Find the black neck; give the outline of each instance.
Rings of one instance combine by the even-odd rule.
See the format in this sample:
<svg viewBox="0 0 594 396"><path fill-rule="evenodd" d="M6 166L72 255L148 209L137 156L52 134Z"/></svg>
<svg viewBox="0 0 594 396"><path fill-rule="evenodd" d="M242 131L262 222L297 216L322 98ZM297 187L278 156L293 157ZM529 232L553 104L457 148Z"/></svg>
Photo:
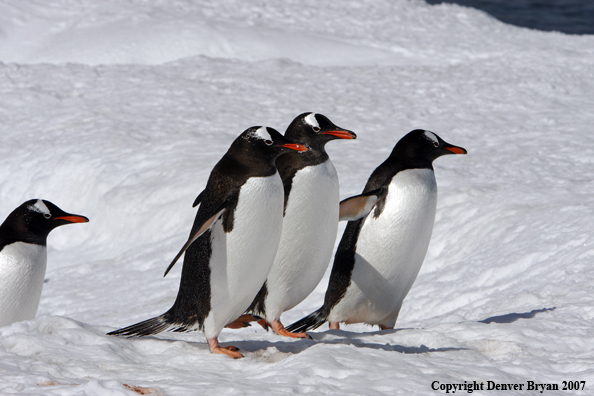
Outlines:
<svg viewBox="0 0 594 396"><path fill-rule="evenodd" d="M24 227L11 227L5 223L0 226L0 251L6 246L16 242L21 242L39 245L42 246L46 246L47 240L47 234L43 235L36 234L31 232Z"/></svg>

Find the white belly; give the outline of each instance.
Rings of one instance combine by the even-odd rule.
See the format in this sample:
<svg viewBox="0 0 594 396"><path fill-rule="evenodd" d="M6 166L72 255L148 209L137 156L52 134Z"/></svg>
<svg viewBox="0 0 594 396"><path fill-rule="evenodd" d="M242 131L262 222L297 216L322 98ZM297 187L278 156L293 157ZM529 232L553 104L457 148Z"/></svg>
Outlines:
<svg viewBox="0 0 594 396"><path fill-rule="evenodd" d="M0 326L7 326L14 322L33 319L37 311L39 303L45 275L47 258L45 246L18 242L5 246L0 253Z"/></svg>
<svg viewBox="0 0 594 396"><path fill-rule="evenodd" d="M321 165L307 167L297 172L292 182L292 186L284 218L281 239L277 255L267 280L268 295L265 301L266 317L269 322L279 318L283 312L292 308L305 299L317 286L324 274L332 255L338 225L339 211L339 187L337 174L332 162L328 160Z"/></svg>
<svg viewBox="0 0 594 396"><path fill-rule="evenodd" d="M437 199L437 189L433 170L427 169L416 169L398 172L390 184L383 213L377 219L373 217L374 209L367 217L360 233L356 249L355 262L350 285L345 295L332 311L329 318L333 322L382 324L390 327L394 325L403 300L417 277L428 248L434 223Z"/></svg>
<svg viewBox="0 0 594 396"><path fill-rule="evenodd" d="M211 277L211 311L205 320L205 334L207 338L216 337L226 324L236 319L247 309L266 279L275 257L280 239L282 225L284 198L282 182L279 175L277 173L269 177L251 178L242 186L234 216L233 230L229 233L224 232L221 220L217 221L211 230L212 252L210 263Z"/></svg>

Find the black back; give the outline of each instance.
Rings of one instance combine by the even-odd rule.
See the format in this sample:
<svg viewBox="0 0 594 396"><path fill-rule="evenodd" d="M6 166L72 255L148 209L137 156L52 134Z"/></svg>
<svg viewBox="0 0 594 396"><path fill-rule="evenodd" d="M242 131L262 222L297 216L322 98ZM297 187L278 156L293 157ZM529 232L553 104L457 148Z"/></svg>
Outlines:
<svg viewBox="0 0 594 396"><path fill-rule="evenodd" d="M383 210L388 192L388 187L395 175L401 171L411 169L433 169L432 163L438 157L449 154L465 154L466 150L443 141L440 137L429 131L417 129L404 136L395 146L389 157L374 170L367 182L362 194L378 191L378 200L374 208L368 216L372 215L376 218L380 216ZM351 281L351 276L355 263L355 252L359 235L366 217L357 220L348 222L336 252L328 287L325 297L324 308L328 313L342 299Z"/></svg>
<svg viewBox="0 0 594 396"><path fill-rule="evenodd" d="M279 156L294 150L283 145L294 143L272 128L266 128L263 134L259 127L252 127L243 132L232 144L228 151L215 166L210 175L205 189L196 199L195 204L200 204L190 235L200 228L205 221L222 209L226 209L222 217L224 231L228 233L233 231L235 209L237 205L241 188L249 178L270 176L276 173L275 161ZM171 309L163 315L166 322L180 324L176 331L185 331L197 323L202 330L204 321L211 309L210 269L209 265L212 252L211 239L211 231L208 230L194 241L188 248L185 253L179 291L175 302Z"/></svg>
<svg viewBox="0 0 594 396"><path fill-rule="evenodd" d="M49 201L37 199L33 199L25 202L11 212L4 222L0 226L0 251L7 245L17 242L22 242L46 246L47 236L54 228L74 222L80 222L89 221L86 217L75 215L65 212ZM78 218L74 221L68 220L70 218Z"/></svg>

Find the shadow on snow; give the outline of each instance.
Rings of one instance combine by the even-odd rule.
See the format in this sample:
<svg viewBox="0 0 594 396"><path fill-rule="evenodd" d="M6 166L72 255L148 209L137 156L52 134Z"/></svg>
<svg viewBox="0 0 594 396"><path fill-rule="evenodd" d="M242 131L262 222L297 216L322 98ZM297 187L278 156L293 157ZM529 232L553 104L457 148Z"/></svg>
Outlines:
<svg viewBox="0 0 594 396"><path fill-rule="evenodd" d="M516 321L520 319L528 319L533 318L536 314L548 311L552 311L556 309L556 306L551 308L545 308L534 310L524 313L512 313L503 315L495 316L490 317L479 321L480 323L484 323L488 324L493 323L511 323Z"/></svg>
<svg viewBox="0 0 594 396"><path fill-rule="evenodd" d="M424 345L416 346L411 346L393 345L386 343L379 343L369 342L366 338L382 335L393 334L401 330L408 330L407 329L401 329L362 333L358 332L352 332L341 330L329 330L317 333L307 333L314 338L313 340L305 339L286 341L281 340L275 341L260 340L256 341L240 341L240 340L229 342L241 350L247 352L255 352L272 347L276 348L279 352L296 354L300 353L313 346L321 344L334 345L350 345L360 348L368 348L393 352L398 352L406 354L420 354L432 352L442 352L466 350L469 348L441 347L443 348L430 348Z"/></svg>
<svg viewBox="0 0 594 396"><path fill-rule="evenodd" d="M343 330L329 330L322 332L314 332L308 333L314 340L304 339L270 341L266 340L253 340L249 341L235 340L228 343L238 347L241 351L250 352L258 352L274 346L281 353L298 354L313 346L320 344L335 345L351 345L360 348L366 348L408 354L421 354L435 352L445 352L467 350L469 348L453 347L430 348L424 345L414 346L393 345L386 343L378 343L370 342L366 338L397 333L402 330L414 330L412 329L403 328L399 329L369 332L351 332ZM524 313L513 313L489 317L477 322L488 324L494 323L501 324L512 323L520 319L529 319L534 318L536 314L555 310L556 307L539 309ZM208 348L207 344L193 341L185 341L201 349ZM179 340L168 340L164 338L153 337L162 341L174 342Z"/></svg>

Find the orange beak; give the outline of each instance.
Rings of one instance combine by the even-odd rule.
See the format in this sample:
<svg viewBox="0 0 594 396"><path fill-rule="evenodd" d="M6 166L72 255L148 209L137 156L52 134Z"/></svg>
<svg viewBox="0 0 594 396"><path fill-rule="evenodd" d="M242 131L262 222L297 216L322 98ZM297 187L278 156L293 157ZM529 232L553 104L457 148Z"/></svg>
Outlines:
<svg viewBox="0 0 594 396"><path fill-rule="evenodd" d="M321 133L323 134L327 134L335 136L342 139L356 139L356 135L350 132L342 131L334 130L336 131L329 131Z"/></svg>
<svg viewBox="0 0 594 396"><path fill-rule="evenodd" d="M71 215L67 216L57 217L53 220L57 220L59 219L67 221L71 223L82 223L89 222L89 219L83 216L74 215Z"/></svg>
<svg viewBox="0 0 594 396"><path fill-rule="evenodd" d="M455 154L467 154L467 151L464 149L459 147L453 146L449 147L445 147L446 150L450 151Z"/></svg>
<svg viewBox="0 0 594 396"><path fill-rule="evenodd" d="M299 144L281 144L283 145L279 145L279 147L285 147L299 152L303 152L308 151L308 148L306 146Z"/></svg>

